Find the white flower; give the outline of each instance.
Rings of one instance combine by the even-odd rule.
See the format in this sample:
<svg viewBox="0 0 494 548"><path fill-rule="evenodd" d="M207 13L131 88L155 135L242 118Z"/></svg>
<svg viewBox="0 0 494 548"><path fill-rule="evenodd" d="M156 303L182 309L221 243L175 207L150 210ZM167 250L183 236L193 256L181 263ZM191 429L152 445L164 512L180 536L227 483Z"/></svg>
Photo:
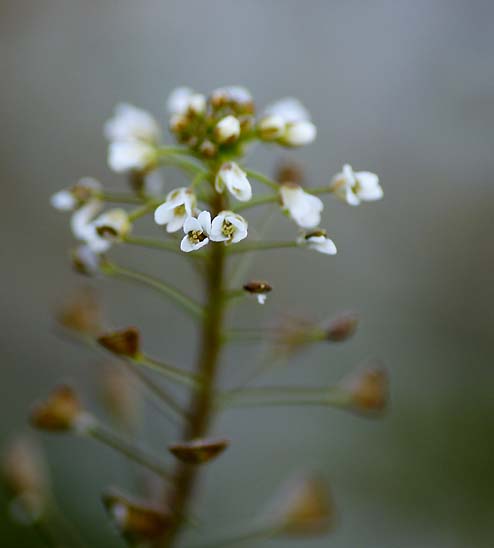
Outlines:
<svg viewBox="0 0 494 548"><path fill-rule="evenodd" d="M185 115L189 112L200 114L204 113L206 109L206 99L204 95L194 92L191 88L185 87L177 87L169 96L167 102L167 110L172 115Z"/></svg>
<svg viewBox="0 0 494 548"><path fill-rule="evenodd" d="M219 106L225 103L231 103L235 105L250 108L253 104L253 99L249 90L241 86L225 86L214 90L211 95L211 101L213 105Z"/></svg>
<svg viewBox="0 0 494 548"><path fill-rule="evenodd" d="M231 244L236 243L247 237L248 222L243 217L231 211L222 211L213 219L211 227L210 237L212 241L223 242L228 245Z"/></svg>
<svg viewBox="0 0 494 548"><path fill-rule="evenodd" d="M240 201L247 201L251 199L252 195L252 189L245 172L234 162L229 162L222 165L215 178L215 188L217 192L222 193L225 186L232 195Z"/></svg>
<svg viewBox="0 0 494 548"><path fill-rule="evenodd" d="M154 217L155 222L159 225L167 225L167 231L171 233L180 230L184 225L185 220L193 215L197 203L195 195L189 188L182 187L173 190L166 196L166 201L155 210Z"/></svg>
<svg viewBox="0 0 494 548"><path fill-rule="evenodd" d="M273 114L263 117L259 122L257 127L260 135L262 139L269 140L276 140L282 137L285 133L286 125L284 118L282 116Z"/></svg>
<svg viewBox="0 0 494 548"><path fill-rule="evenodd" d="M280 194L282 203L282 207L298 225L303 228L314 228L320 224L321 217L321 213L324 207L322 201L317 197L307 193L300 186L293 183L286 183L280 186Z"/></svg>
<svg viewBox="0 0 494 548"><path fill-rule="evenodd" d="M331 183L330 188L339 199L353 206L359 205L363 201L375 201L383 198L383 190L379 183L379 179L377 175L373 173L365 171L354 172L352 168L349 164L345 164L341 172L334 177Z"/></svg>
<svg viewBox="0 0 494 548"><path fill-rule="evenodd" d="M110 241L120 239L129 233L131 229L131 224L127 212L120 208L116 208L107 211L94 220L92 223L99 238Z"/></svg>
<svg viewBox="0 0 494 548"><path fill-rule="evenodd" d="M84 242L93 252L98 254L107 251L111 244L109 241L100 237L97 232L93 221L95 217L101 210L103 206L101 200L92 199L73 213L71 220L71 228L75 238Z"/></svg>
<svg viewBox="0 0 494 548"><path fill-rule="evenodd" d="M325 230L316 230L306 234L301 235L298 240L298 244L307 246L310 249L316 251L320 253L331 255L335 255L337 251L336 247L333 241L327 237Z"/></svg>
<svg viewBox="0 0 494 548"><path fill-rule="evenodd" d="M316 126L311 122L308 110L295 98L288 97L278 101L267 107L264 114L266 118L271 118L271 124L275 120L278 125L282 119L284 123L284 131L279 138L280 142L288 146L302 146L311 143L316 138L317 132Z"/></svg>
<svg viewBox="0 0 494 548"><path fill-rule="evenodd" d="M232 115L228 115L220 120L217 124L215 128L215 132L216 138L219 143L224 143L228 141L233 141L237 139L240 134L240 123L238 119Z"/></svg>
<svg viewBox="0 0 494 548"><path fill-rule="evenodd" d="M211 214L207 211L202 211L197 218L189 217L185 220L183 227L185 235L181 242L180 249L185 252L189 252L197 250L209 243L209 237L211 230Z"/></svg>
<svg viewBox="0 0 494 548"><path fill-rule="evenodd" d="M134 170L146 170L153 166L156 159L156 150L153 146L141 141L133 140L135 141L117 141L110 143L108 154L108 163L111 169L118 173L122 173Z"/></svg>
<svg viewBox="0 0 494 548"><path fill-rule="evenodd" d="M73 211L77 205L77 201L73 193L69 190L62 190L51 196L50 201L52 207L61 211Z"/></svg>
<svg viewBox="0 0 494 548"><path fill-rule="evenodd" d="M154 144L158 143L161 137L160 127L152 115L146 111L127 103L120 103L115 108L113 117L107 121L104 127L104 132L105 136L110 142L123 141L143 141Z"/></svg>

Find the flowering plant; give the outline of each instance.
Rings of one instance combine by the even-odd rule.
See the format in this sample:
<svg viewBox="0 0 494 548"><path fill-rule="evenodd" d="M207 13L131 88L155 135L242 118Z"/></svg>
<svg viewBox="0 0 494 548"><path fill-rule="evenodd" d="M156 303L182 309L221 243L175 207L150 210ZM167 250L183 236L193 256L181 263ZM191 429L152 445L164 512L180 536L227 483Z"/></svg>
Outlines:
<svg viewBox="0 0 494 548"><path fill-rule="evenodd" d="M152 115L129 104L119 104L103 130L108 141L108 164L113 171L128 175L131 192L110 192L96 180L86 178L52 196L51 203L56 209L71 212L71 230L80 244L72 253L74 268L87 275L110 277L138 282L163 294L201 323L196 369L191 373L150 356L144 351L140 332L132 326L113 331L102 331L65 315L63 323L87 343L105 348L136 374L150 392L182 422L182 439L168 446L175 463L173 468L107 428L84 407L73 387L61 386L32 410L31 423L41 429L59 432L70 431L100 440L154 473L167 484L160 500L138 501L119 492L108 491L102 501L123 536L131 545L175 546L184 530L196 521L189 511L202 466L228 449L229 439L209 437L213 417L225 407L236 405L287 405L302 404L332 406L361 413L378 413L386 404L386 374L381 368L366 368L332 387L252 387L250 383L266 369L265 362L242 385L220 392L217 382L222 348L242 332L225 328L225 308L232 301L251 294L263 305L272 289L272 281L245 280L241 287L232 287L228 269L230 259L252 252L281 248L298 248L335 256L337 247L321 224L324 206L320 196L331 195L351 206L383 197L377 175L364 171L356 172L348 165L324 186L305 188L296 172L291 170L274 179L247 167L246 155L256 142L289 148L309 145L316 137L317 130L306 108L297 99L285 98L267 107L258 117L252 96L244 87L232 86L216 89L208 97L184 87L176 89L168 98L169 129L178 144L164 146L162 129ZM292 487L275 515L237 536L215 542L215 547L280 535L324 533L331 523L332 506L319 481L305 478ZM113 245L143 246L188 257L204 279L205 297L202 304L166 282L119 265L109 256ZM285 359L306 346L320 342L335 343L348 339L356 327L356 317L344 314L326 326L294 319L272 330L248 331L249 335L266 336L273 344L272 360ZM294 221L293 237L285 241L268 241L252 237L248 217L252 208L271 205ZM190 185L163 191L161 169L167 166L178 168L189 177ZM155 381L151 371L190 389L190 402L185 406ZM154 238L135 235L139 219L152 215L162 232ZM33 519L41 524L46 516L39 506Z"/></svg>

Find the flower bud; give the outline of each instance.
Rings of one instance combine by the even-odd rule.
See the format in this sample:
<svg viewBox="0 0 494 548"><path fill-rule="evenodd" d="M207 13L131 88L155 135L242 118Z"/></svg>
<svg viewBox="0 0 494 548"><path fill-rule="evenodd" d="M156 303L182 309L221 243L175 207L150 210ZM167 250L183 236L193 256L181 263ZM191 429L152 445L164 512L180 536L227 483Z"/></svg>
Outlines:
<svg viewBox="0 0 494 548"><path fill-rule="evenodd" d="M108 210L97 218L94 222L95 229L99 237L110 240L116 240L125 237L131 230L132 226L126 211L120 208L115 208L117 209Z"/></svg>
<svg viewBox="0 0 494 548"><path fill-rule="evenodd" d="M264 281L250 281L243 286L243 289L247 292L256 296L259 304L264 304L266 300L268 293L272 291L272 287L268 282Z"/></svg>
<svg viewBox="0 0 494 548"><path fill-rule="evenodd" d="M210 97L210 103L213 108L218 110L224 107L229 107L239 114L252 114L254 111L254 103L251 93L245 88L241 86L226 86L213 91Z"/></svg>
<svg viewBox="0 0 494 548"><path fill-rule="evenodd" d="M371 367L363 369L352 375L341 383L342 388L349 393L353 410L364 413L373 412L378 413L384 411L388 405L389 395L389 381L387 371L381 367Z"/></svg>
<svg viewBox="0 0 494 548"><path fill-rule="evenodd" d="M216 145L211 141L209 140L205 140L200 146L200 152L204 157L208 158L212 158L216 155L218 150Z"/></svg>
<svg viewBox="0 0 494 548"><path fill-rule="evenodd" d="M138 356L140 352L140 333L138 329L134 327L129 327L124 329L108 333L99 337L98 340L99 344L111 352L115 354L134 358Z"/></svg>
<svg viewBox="0 0 494 548"><path fill-rule="evenodd" d="M101 327L103 322L101 304L96 292L92 288L86 287L77 291L62 307L57 315L58 322L65 328L81 333L95 335L101 331Z"/></svg>
<svg viewBox="0 0 494 548"><path fill-rule="evenodd" d="M170 130L172 133L179 134L185 132L188 127L189 123L189 118L182 114L175 114L171 116L169 124Z"/></svg>
<svg viewBox="0 0 494 548"><path fill-rule="evenodd" d="M163 536L170 526L172 521L172 516L161 508L153 506L147 503L132 500L124 495L114 491L109 491L103 495L102 500L105 507L118 529L126 539L132 542L152 541Z"/></svg>
<svg viewBox="0 0 494 548"><path fill-rule="evenodd" d="M215 136L217 141L221 144L229 142L230 143L238 139L240 132L240 123L238 119L232 115L228 115L220 120L217 124L215 128Z"/></svg>
<svg viewBox="0 0 494 548"><path fill-rule="evenodd" d="M329 325L327 329L327 339L332 342L342 342L348 339L355 333L358 323L358 316L350 311L342 314L334 319Z"/></svg>
<svg viewBox="0 0 494 548"><path fill-rule="evenodd" d="M207 463L220 455L229 445L229 440L223 439L198 439L184 442L176 443L169 445L169 451L179 460L185 463L195 465Z"/></svg>
<svg viewBox="0 0 494 548"><path fill-rule="evenodd" d="M53 390L47 399L34 405L30 417L31 424L38 429L55 432L61 432L76 429L83 424L83 420L86 415L82 405L75 391L69 385L61 385Z"/></svg>
<svg viewBox="0 0 494 548"><path fill-rule="evenodd" d="M260 138L267 141L276 140L282 137L285 131L286 126L285 121L282 116L276 115L270 115L265 117L260 120L257 127Z"/></svg>
<svg viewBox="0 0 494 548"><path fill-rule="evenodd" d="M314 478L302 478L288 486L280 493L281 507L278 511L279 515L279 535L294 537L302 537L322 535L327 533L334 526L335 510L328 488L321 480Z"/></svg>
<svg viewBox="0 0 494 548"><path fill-rule="evenodd" d="M316 125L309 121L302 121L298 122L287 124L286 130L282 138L283 144L294 147L307 145L315 140L317 133Z"/></svg>

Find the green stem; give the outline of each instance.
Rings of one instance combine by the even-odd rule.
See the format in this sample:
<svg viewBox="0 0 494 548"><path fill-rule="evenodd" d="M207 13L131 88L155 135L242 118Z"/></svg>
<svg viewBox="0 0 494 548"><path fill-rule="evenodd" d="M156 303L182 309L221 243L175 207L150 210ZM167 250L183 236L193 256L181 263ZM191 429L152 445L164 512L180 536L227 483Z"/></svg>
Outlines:
<svg viewBox="0 0 494 548"><path fill-rule="evenodd" d="M153 199L128 214L129 221L132 222L148 214L154 210L163 201L160 199Z"/></svg>
<svg viewBox="0 0 494 548"><path fill-rule="evenodd" d="M105 275L134 281L154 289L171 299L178 304L193 317L203 317L204 313L203 308L189 297L174 287L145 274L121 267L114 263L106 262L101 269Z"/></svg>
<svg viewBox="0 0 494 548"><path fill-rule="evenodd" d="M153 456L149 454L141 448L122 438L100 424L96 423L88 428L85 433L90 437L100 442L117 451L131 460L154 472L158 475L165 479L170 479L170 474L166 467Z"/></svg>
<svg viewBox="0 0 494 548"><path fill-rule="evenodd" d="M245 172L248 177L252 178L274 190L278 191L280 186L280 185L262 173L252 170L246 168Z"/></svg>
<svg viewBox="0 0 494 548"><path fill-rule="evenodd" d="M340 387L313 388L285 387L268 387L235 389L221 394L218 401L220 407L277 406L303 405L312 406L332 406L340 408L346 408L351 402L351 395Z"/></svg>
<svg viewBox="0 0 494 548"><path fill-rule="evenodd" d="M223 297L225 272L225 246L221 245L210 246L210 256L207 265L207 303L201 331L201 339L197 363L197 373L201 379L201 384L198 390L193 393L190 405L189 420L185 425L183 433L183 440L189 440L205 437L208 431L214 409L215 388L218 364L222 343L221 335L224 315L225 305ZM167 497L166 506L174 510L174 519L171 527L161 544L161 548L169 548L173 546L180 533L185 521L198 478L199 468L182 463L177 463L172 488ZM216 194L212 205L213 215L226 207L224 195Z"/></svg>
<svg viewBox="0 0 494 548"><path fill-rule="evenodd" d="M100 192L102 193L97 193L97 197L102 200L106 202L110 202L124 204L142 204L144 200L140 197L129 194L120 193L112 192Z"/></svg>
<svg viewBox="0 0 494 548"><path fill-rule="evenodd" d="M270 526L263 526L259 528L233 535L227 538L221 539L210 544L200 546L199 548L228 548L232 546L239 545L249 542L266 540L276 535L279 530L279 526L268 525Z"/></svg>
<svg viewBox="0 0 494 548"><path fill-rule="evenodd" d="M250 200L250 201L239 204L233 207L231 211L238 212L258 206L270 203L274 203L279 201L279 194L274 194L276 195L271 195L259 196Z"/></svg>
<svg viewBox="0 0 494 548"><path fill-rule="evenodd" d="M145 366L172 380L191 387L197 388L200 384L200 383L196 376L192 374L155 359L143 354L141 354L136 357L131 359L132 362L136 364Z"/></svg>
<svg viewBox="0 0 494 548"><path fill-rule="evenodd" d="M294 248L299 247L298 242L294 241L253 241L228 247L228 253L231 254L248 253L246 252L269 250L288 248Z"/></svg>

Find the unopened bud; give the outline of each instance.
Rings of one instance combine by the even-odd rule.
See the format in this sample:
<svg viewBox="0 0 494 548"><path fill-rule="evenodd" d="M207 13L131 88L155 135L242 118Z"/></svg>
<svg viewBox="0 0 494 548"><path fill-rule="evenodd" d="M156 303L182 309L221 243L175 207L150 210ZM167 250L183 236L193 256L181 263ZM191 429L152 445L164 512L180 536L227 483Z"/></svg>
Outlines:
<svg viewBox="0 0 494 548"><path fill-rule="evenodd" d="M316 127L312 122L306 121L301 121L288 124L286 130L282 139L282 143L288 146L294 146L292 147L303 146L309 144L315 140L317 133Z"/></svg>
<svg viewBox="0 0 494 548"><path fill-rule="evenodd" d="M358 318L356 314L349 312L340 315L330 323L327 329L327 339L332 342L342 342L348 339L355 333L358 323Z"/></svg>
<svg viewBox="0 0 494 548"><path fill-rule="evenodd" d="M314 478L302 478L287 486L280 494L281 506L278 510L279 517L277 521L281 524L278 529L280 535L297 537L322 535L327 533L334 526L335 510L328 487L322 480Z"/></svg>
<svg viewBox="0 0 494 548"><path fill-rule="evenodd" d="M211 158L217 155L217 147L213 142L209 140L205 140L200 146L200 150L201 154L207 158Z"/></svg>
<svg viewBox="0 0 494 548"><path fill-rule="evenodd" d="M67 431L79 428L86 414L80 401L75 391L69 385L61 385L53 390L47 399L34 405L30 417L30 421L33 426L40 429L55 432Z"/></svg>
<svg viewBox="0 0 494 548"><path fill-rule="evenodd" d="M113 491L103 494L102 500L105 507L117 527L124 537L134 542L151 541L163 536L170 526L172 521L172 516L161 508L153 506L147 503L132 500L124 495Z"/></svg>
<svg viewBox="0 0 494 548"><path fill-rule="evenodd" d="M179 134L184 132L188 127L189 123L189 119L186 115L182 114L175 114L171 116L169 124L170 130L173 133Z"/></svg>
<svg viewBox="0 0 494 548"><path fill-rule="evenodd" d="M57 315L58 322L64 327L77 332L95 335L100 332L103 321L103 317L101 304L96 292L92 288L86 287L79 290L71 296L63 306Z"/></svg>
<svg viewBox="0 0 494 548"><path fill-rule="evenodd" d="M265 117L260 120L257 127L259 135L263 140L274 140L278 139L284 135L285 129L285 121L282 116L276 115L270 115Z"/></svg>
<svg viewBox="0 0 494 548"><path fill-rule="evenodd" d="M106 349L115 354L134 358L138 356L140 352L140 333L138 329L134 327L129 327L124 329L108 333L99 337L98 342Z"/></svg>
<svg viewBox="0 0 494 548"><path fill-rule="evenodd" d="M243 286L243 289L249 293L255 295L259 303L262 304L266 301L268 293L272 291L272 286L268 282L264 281L250 281Z"/></svg>
<svg viewBox="0 0 494 548"><path fill-rule="evenodd" d="M169 450L176 458L185 463L194 465L203 464L212 460L219 456L229 445L229 440L225 439L197 439L185 442L176 443L169 445Z"/></svg>
<svg viewBox="0 0 494 548"><path fill-rule="evenodd" d="M373 367L363 369L352 375L341 383L342 387L348 392L351 398L351 404L354 410L358 412L383 412L387 406L389 399L389 380L387 372L383 367Z"/></svg>
<svg viewBox="0 0 494 548"><path fill-rule="evenodd" d="M239 114L252 114L254 111L254 104L252 96L248 90L241 86L227 86L213 91L210 97L211 106L215 109L220 109L224 107L229 107Z"/></svg>
<svg viewBox="0 0 494 548"><path fill-rule="evenodd" d="M239 137L240 133L240 123L238 119L231 115L228 115L220 120L217 124L215 128L215 136L217 141L221 144L235 141Z"/></svg>

